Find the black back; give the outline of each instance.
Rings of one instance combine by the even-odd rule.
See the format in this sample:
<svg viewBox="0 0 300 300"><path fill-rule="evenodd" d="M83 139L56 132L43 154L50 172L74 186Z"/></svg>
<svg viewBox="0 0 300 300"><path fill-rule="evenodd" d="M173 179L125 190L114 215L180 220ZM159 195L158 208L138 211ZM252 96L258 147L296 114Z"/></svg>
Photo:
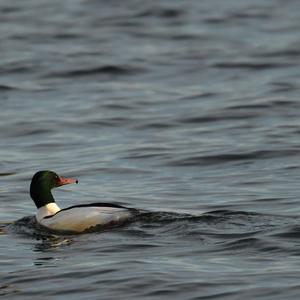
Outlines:
<svg viewBox="0 0 300 300"><path fill-rule="evenodd" d="M97 203L83 204L71 206L66 208L64 208L52 215L44 217L46 218L50 218L63 211L69 210L74 208L87 207L106 207L119 208L131 210L135 210L134 209L130 209L126 207L120 205L109 203L103 203L99 202Z"/></svg>

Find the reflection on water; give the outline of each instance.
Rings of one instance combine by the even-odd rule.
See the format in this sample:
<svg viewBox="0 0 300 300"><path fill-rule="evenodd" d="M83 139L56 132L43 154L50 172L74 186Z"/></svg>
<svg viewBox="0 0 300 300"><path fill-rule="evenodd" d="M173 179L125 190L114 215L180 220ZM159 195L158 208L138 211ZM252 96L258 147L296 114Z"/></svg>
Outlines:
<svg viewBox="0 0 300 300"><path fill-rule="evenodd" d="M35 245L34 250L37 251L43 252L49 250L61 247L62 246L67 246L72 244L72 240L68 238L54 237L47 237L49 238L45 238L40 241L39 242L39 243Z"/></svg>
<svg viewBox="0 0 300 300"><path fill-rule="evenodd" d="M7 296L19 293L20 291L21 293L21 291L13 287L15 286L11 285L0 285L0 296Z"/></svg>

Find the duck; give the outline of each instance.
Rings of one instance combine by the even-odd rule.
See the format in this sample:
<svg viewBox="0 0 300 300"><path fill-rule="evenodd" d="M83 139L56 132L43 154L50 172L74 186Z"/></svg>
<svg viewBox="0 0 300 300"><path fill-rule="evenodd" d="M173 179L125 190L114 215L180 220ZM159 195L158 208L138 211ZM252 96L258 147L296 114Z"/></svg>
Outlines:
<svg viewBox="0 0 300 300"><path fill-rule="evenodd" d="M121 224L133 217L136 212L136 210L132 208L128 208L120 205L107 203L99 203L81 204L68 207L62 209L57 205L51 192L51 189L74 183L78 184L78 180L74 178L67 178L57 175L54 171L44 170L42 171L38 171L32 178L30 186L30 195L37 208L37 212L35 218L38 224L48 229L56 231L73 232L79 233L90 230L96 226L103 226Z"/></svg>

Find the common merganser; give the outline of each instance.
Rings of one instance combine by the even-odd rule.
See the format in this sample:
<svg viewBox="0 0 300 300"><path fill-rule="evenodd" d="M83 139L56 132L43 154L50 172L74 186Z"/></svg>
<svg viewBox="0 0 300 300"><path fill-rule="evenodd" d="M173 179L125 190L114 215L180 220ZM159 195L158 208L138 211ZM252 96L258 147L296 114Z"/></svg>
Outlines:
<svg viewBox="0 0 300 300"><path fill-rule="evenodd" d="M118 224L127 220L134 215L135 210L118 205L105 203L96 203L77 205L61 209L57 205L51 192L51 189L60 186L73 183L78 183L78 179L60 177L54 172L46 170L44 171L39 171L33 176L30 187L30 194L38 210L36 215L36 219L38 223L50 229L55 230L63 231L82 232L95 226L100 225Z"/></svg>

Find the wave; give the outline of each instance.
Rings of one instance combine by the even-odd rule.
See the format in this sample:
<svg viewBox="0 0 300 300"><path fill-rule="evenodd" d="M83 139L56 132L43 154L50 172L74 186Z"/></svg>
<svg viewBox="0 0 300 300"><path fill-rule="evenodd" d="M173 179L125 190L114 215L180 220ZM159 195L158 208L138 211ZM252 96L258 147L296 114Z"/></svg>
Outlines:
<svg viewBox="0 0 300 300"><path fill-rule="evenodd" d="M172 166L187 166L212 165L225 163L239 161L243 161L256 160L276 158L285 157L289 157L299 155L299 152L296 150L289 150L265 150L255 151L240 153L228 153L213 155L202 155L198 156L196 155L187 157L180 159L172 160L166 164Z"/></svg>
<svg viewBox="0 0 300 300"><path fill-rule="evenodd" d="M127 75L132 75L137 74L144 71L140 68L129 66L105 65L103 66L77 69L58 72L54 72L46 75L45 77L81 77L85 76L102 75L116 76Z"/></svg>
<svg viewBox="0 0 300 300"><path fill-rule="evenodd" d="M0 87L0 91L5 91L16 90L17 88L7 85L1 84Z"/></svg>
<svg viewBox="0 0 300 300"><path fill-rule="evenodd" d="M262 63L256 62L231 62L227 63L223 62L225 63L216 63L212 65L212 67L224 69L244 69L256 71L259 70L265 70L277 68L283 68L292 66L293 65L288 63L266 62Z"/></svg>
<svg viewBox="0 0 300 300"><path fill-rule="evenodd" d="M184 15L185 11L181 9L181 10L173 8L171 8L153 7L141 12L137 13L135 17L141 18L148 17L156 17L163 18L172 19L180 17Z"/></svg>

